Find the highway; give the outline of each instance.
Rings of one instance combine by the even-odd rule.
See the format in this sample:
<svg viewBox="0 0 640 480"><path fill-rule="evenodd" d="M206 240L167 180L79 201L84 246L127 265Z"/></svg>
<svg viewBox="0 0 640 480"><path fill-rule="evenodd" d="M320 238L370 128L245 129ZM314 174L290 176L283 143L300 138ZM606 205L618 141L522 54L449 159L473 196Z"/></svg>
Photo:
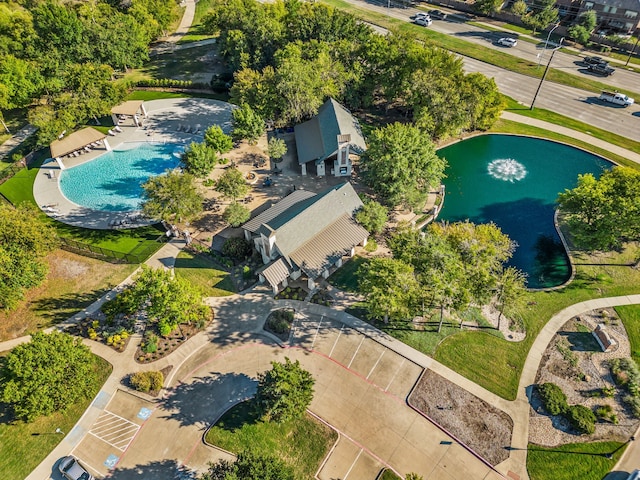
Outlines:
<svg viewBox="0 0 640 480"><path fill-rule="evenodd" d="M640 142L640 104L627 108L616 107L597 101L597 94L583 90L545 81L535 103L536 107L546 109ZM521 40L515 48L501 47L494 42L502 36L516 36L487 30L461 22L442 20L434 20L429 29L462 37L468 41L482 44L489 48L499 49L518 57L534 62L538 62L537 55L544 49ZM500 91L528 107L531 103L541 79L512 72L477 60L463 56L465 72L480 72L495 79ZM618 68L614 75L602 80L612 87L640 91L640 74ZM419 10L413 9L388 8L359 0L346 0L361 9L370 9L402 20L411 21L409 17ZM552 68L557 68L570 70L577 76L588 75L580 71L584 66L577 64L579 57L557 51L553 59ZM552 50L547 50L543 55L540 68L544 69ZM384 31L378 27L376 31Z"/></svg>

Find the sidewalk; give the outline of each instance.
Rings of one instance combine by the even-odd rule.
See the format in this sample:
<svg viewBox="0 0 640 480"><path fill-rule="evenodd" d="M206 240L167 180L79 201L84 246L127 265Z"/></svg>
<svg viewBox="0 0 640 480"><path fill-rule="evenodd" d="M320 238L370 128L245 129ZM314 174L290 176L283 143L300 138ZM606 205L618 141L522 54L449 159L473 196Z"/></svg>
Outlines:
<svg viewBox="0 0 640 480"><path fill-rule="evenodd" d="M16 148L30 136L37 131L36 127L32 125L27 125L17 132L0 146L0 160L6 157Z"/></svg>
<svg viewBox="0 0 640 480"><path fill-rule="evenodd" d="M585 133L579 132L556 124L516 114L508 111L503 111L501 117L505 119L533 126L554 132L583 141L590 144L626 158L636 163L640 164L640 155L636 153L618 146L609 143L594 137Z"/></svg>

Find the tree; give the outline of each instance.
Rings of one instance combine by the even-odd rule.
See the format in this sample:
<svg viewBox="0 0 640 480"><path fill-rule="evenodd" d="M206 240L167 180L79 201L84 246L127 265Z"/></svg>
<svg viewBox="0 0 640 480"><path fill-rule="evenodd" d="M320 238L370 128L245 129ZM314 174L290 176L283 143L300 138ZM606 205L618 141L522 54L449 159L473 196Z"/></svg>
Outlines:
<svg viewBox="0 0 640 480"><path fill-rule="evenodd" d="M49 268L44 258L49 252L58 246L57 234L54 228L44 221L34 208L26 204L14 208L0 203L0 309L11 310L16 307L18 301L23 300L26 289L38 286L46 277Z"/></svg>
<svg viewBox="0 0 640 480"><path fill-rule="evenodd" d="M365 182L390 206L409 206L415 208L424 202L430 188L439 187L446 165L446 161L437 155L433 143L415 126L395 123L384 127L374 130L368 140L369 145L367 150L361 159L361 165Z"/></svg>
<svg viewBox="0 0 640 480"><path fill-rule="evenodd" d="M640 172L631 168L618 166L604 172L598 180L591 174L579 175L577 185L574 189L566 190L558 196L559 207L567 222L574 241L579 247L592 250L617 248L627 241L637 241L640 237Z"/></svg>
<svg viewBox="0 0 640 480"><path fill-rule="evenodd" d="M580 15L577 23L568 28L568 34L580 44L587 45L589 41L591 33L595 27L597 22L597 18L596 13L592 10L584 12Z"/></svg>
<svg viewBox="0 0 640 480"><path fill-rule="evenodd" d="M234 202L237 198L244 197L250 189L241 171L234 167L231 167L226 169L224 173L218 179L215 186L216 190L222 194L226 198L231 198Z"/></svg>
<svg viewBox="0 0 640 480"><path fill-rule="evenodd" d="M517 15L521 17L523 16L527 13L528 9L527 3L523 0L517 0L512 4L511 8L511 12L515 15Z"/></svg>
<svg viewBox="0 0 640 480"><path fill-rule="evenodd" d="M284 363L271 361L272 369L259 374L257 391L255 401L259 413L264 420L278 423L282 423L302 416L313 399L313 386L315 381L310 373L302 368L298 360L292 362L286 356Z"/></svg>
<svg viewBox="0 0 640 480"><path fill-rule="evenodd" d="M500 330L501 318L505 312L513 311L522 304L526 294L526 275L522 272L514 267L508 267L503 269L499 276L497 281L496 302L499 312L497 329Z"/></svg>
<svg viewBox="0 0 640 480"><path fill-rule="evenodd" d="M246 103L237 108L232 111L232 123L233 127L232 134L233 138L238 140L243 139L247 139L251 145L255 145L258 139L263 135L265 128L264 120Z"/></svg>
<svg viewBox="0 0 640 480"><path fill-rule="evenodd" d="M493 78L489 78L479 73L472 73L465 76L461 86L462 108L466 109L468 123L466 128L470 130L489 130L500 117L505 105L502 94L499 91Z"/></svg>
<svg viewBox="0 0 640 480"><path fill-rule="evenodd" d="M64 411L73 404L87 397L97 379L93 357L88 347L84 346L81 340L64 333L56 332L49 334L39 332L33 334L30 342L16 346L7 356L3 370L2 401L10 404L16 417L30 422L41 416L49 415L57 411Z"/></svg>
<svg viewBox="0 0 640 480"><path fill-rule="evenodd" d="M251 213L249 209L243 205L236 202L232 202L225 210L223 214L223 218L230 226L234 227L238 227L250 219Z"/></svg>
<svg viewBox="0 0 640 480"><path fill-rule="evenodd" d="M386 324L390 321L403 321L412 317L419 286L412 266L397 259L391 258L376 257L365 263L358 269L358 278L359 290L364 292L366 306L369 313L373 318L382 319Z"/></svg>
<svg viewBox="0 0 640 480"><path fill-rule="evenodd" d="M233 147L233 141L231 137L223 132L220 126L216 125L213 125L206 130L204 136L205 144L216 152L221 154L229 152Z"/></svg>
<svg viewBox="0 0 640 480"><path fill-rule="evenodd" d="M218 462L209 464L209 470L199 477L200 480L294 480L293 469L281 460L275 457L249 451L244 451L239 453L237 459L233 462L223 459L219 460Z"/></svg>
<svg viewBox="0 0 640 480"><path fill-rule="evenodd" d="M281 161L284 156L287 152L287 148L286 144L284 140L276 137L269 138L268 147L268 156L272 159L277 163Z"/></svg>
<svg viewBox="0 0 640 480"><path fill-rule="evenodd" d="M150 178L143 186L143 197L142 210L146 216L170 223L188 221L202 213L204 199L194 183L194 178L191 174L172 171L165 174Z"/></svg>
<svg viewBox="0 0 640 480"><path fill-rule="evenodd" d="M206 178L218 162L218 158L215 149L208 145L208 143L194 143L196 142L190 144L183 154L182 157L182 162L185 166L186 170L196 178Z"/></svg>
<svg viewBox="0 0 640 480"><path fill-rule="evenodd" d="M535 34L537 30L543 30L553 23L557 21L559 15L558 10L555 6L555 0L538 0L530 5L531 10L524 14L521 19L525 25L532 29L534 34Z"/></svg>
<svg viewBox="0 0 640 480"><path fill-rule="evenodd" d="M474 9L478 12L484 15L491 16L491 14L498 12L503 4L503 0L476 0L474 4Z"/></svg>
<svg viewBox="0 0 640 480"><path fill-rule="evenodd" d="M374 200L367 200L363 202L363 207L357 212L355 217L358 223L359 223L368 231L374 234L378 234L383 231L388 220L388 209Z"/></svg>

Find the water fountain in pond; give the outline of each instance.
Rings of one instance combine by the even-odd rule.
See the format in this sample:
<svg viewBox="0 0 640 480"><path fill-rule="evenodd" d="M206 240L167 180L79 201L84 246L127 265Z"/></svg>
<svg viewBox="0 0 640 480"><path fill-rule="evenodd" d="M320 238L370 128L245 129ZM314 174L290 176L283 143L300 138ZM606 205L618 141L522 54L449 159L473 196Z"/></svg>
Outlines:
<svg viewBox="0 0 640 480"><path fill-rule="evenodd" d="M488 171L491 176L497 179L511 182L511 183L522 180L527 174L526 167L514 159L510 158L506 159L497 159L490 162L488 166Z"/></svg>

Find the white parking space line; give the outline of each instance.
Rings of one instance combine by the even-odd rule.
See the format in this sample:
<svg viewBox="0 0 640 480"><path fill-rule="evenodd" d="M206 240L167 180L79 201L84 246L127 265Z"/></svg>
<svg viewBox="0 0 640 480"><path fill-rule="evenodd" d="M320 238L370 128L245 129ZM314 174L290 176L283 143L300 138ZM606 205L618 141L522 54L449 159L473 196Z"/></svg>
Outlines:
<svg viewBox="0 0 640 480"><path fill-rule="evenodd" d="M350 368L359 350L363 343L366 338L363 334L360 342L357 348L352 357L352 358L347 366L347 368Z"/></svg>
<svg viewBox="0 0 640 480"><path fill-rule="evenodd" d="M344 328L344 323L341 327L337 337L328 356L330 358L331 358L334 350L339 340Z"/></svg>
<svg viewBox="0 0 640 480"><path fill-rule="evenodd" d="M314 346L320 329L323 321L324 316L322 314L316 330L311 347L313 348L313 346Z"/></svg>
<svg viewBox="0 0 640 480"><path fill-rule="evenodd" d="M402 358L402 360L396 371L392 377L391 378L387 386L384 391L387 392L391 386L397 375L400 371L405 361L405 358Z"/></svg>
<svg viewBox="0 0 640 480"><path fill-rule="evenodd" d="M372 368L366 377L367 381L372 374L382 358L386 351L386 349L383 349L379 357L372 367Z"/></svg>
<svg viewBox="0 0 640 480"><path fill-rule="evenodd" d="M355 459L346 473L343 478L343 480L346 480L354 467L359 459L363 451L363 449L360 449Z"/></svg>
<svg viewBox="0 0 640 480"><path fill-rule="evenodd" d="M139 430L140 426L124 418L105 410L98 418L89 432L90 434L111 446L121 451L125 451Z"/></svg>

